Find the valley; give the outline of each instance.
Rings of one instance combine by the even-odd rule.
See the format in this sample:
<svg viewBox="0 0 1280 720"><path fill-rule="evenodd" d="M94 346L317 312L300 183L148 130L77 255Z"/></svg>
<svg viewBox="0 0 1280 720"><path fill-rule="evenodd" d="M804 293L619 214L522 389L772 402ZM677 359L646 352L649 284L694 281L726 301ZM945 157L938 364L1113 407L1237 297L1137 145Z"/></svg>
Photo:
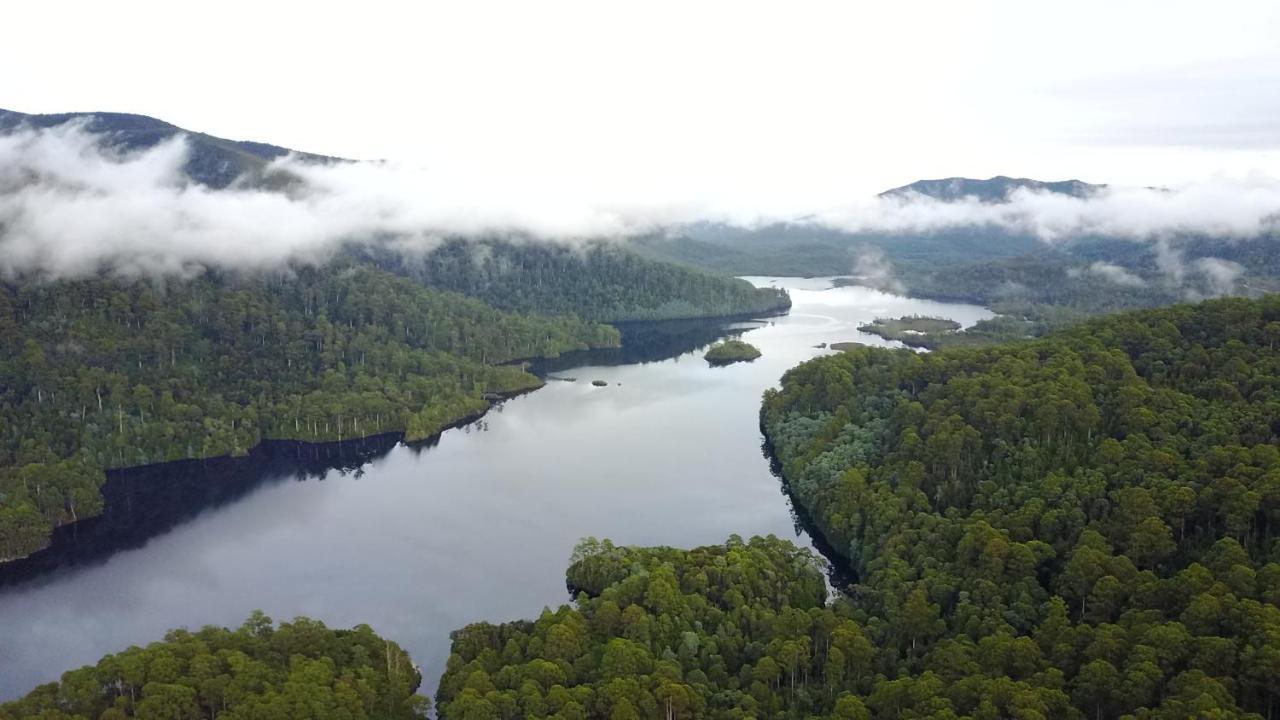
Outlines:
<svg viewBox="0 0 1280 720"><path fill-rule="evenodd" d="M533 370L580 378L576 383L557 382L499 405L474 424L447 432L426 448L385 442L318 458L290 451L215 462L200 473L178 464L172 472L191 481L179 486L162 471L118 476L131 490L109 486L106 523L134 524L134 532L74 535L51 564L0 587L0 666L17 669L0 675L0 694L11 699L67 669L134 644L159 639L172 626L239 625L255 608L281 619L303 614L339 628L365 623L402 645L420 666L428 695L445 669L450 631L477 620L527 617L566 601L563 568L579 538L597 535L624 544L690 546L722 542L730 535L774 535L809 544L762 450L757 418L760 394L797 363L828 352L813 345L848 338L894 346L856 328L880 315L943 314L967 326L991 314L979 307L915 300L862 288L831 288L830 279L749 278L755 286L787 288L794 303L790 314L753 321L623 324L622 348L567 354ZM715 340L739 335L763 350L754 362L712 369L701 356ZM149 510L147 496L181 489L188 501ZM127 537L97 554L92 546L121 533ZM608 388L593 388L584 378L606 380ZM222 497L199 488L229 486ZM158 534L136 532L153 524Z"/></svg>

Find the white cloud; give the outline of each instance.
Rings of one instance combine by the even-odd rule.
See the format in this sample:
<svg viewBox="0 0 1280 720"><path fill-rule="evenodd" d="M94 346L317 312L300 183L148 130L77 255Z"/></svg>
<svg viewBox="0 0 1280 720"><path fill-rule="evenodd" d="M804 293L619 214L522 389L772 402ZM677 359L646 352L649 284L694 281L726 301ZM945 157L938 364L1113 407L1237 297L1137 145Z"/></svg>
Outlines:
<svg viewBox="0 0 1280 720"><path fill-rule="evenodd" d="M1101 261L1096 261L1088 267L1088 272L1121 286L1128 287L1143 287L1147 285L1146 281L1118 265Z"/></svg>
<svg viewBox="0 0 1280 720"><path fill-rule="evenodd" d="M787 4L732 0L602 3L589 1L421 3L368 0L358 8L320 3L223 1L216 12L178 11L161 0L127 0L127 8L91 0L9 3L0 66L24 70L0 74L0 106L28 112L113 110L148 114L200 131L346 157L398 159L471 183L534 184L562 196L585 193L629 202L708 205L736 217L783 214L833 204L926 177L1012 175L1049 179L1075 177L1132 185L1180 183L1221 170L1263 169L1280 176L1273 69L1280 66L1280 5L1266 0L1228 0L1215 5L1183 0L1086 0L1065 4L1006 1L858 3L829 0ZM248 23L255 40L249 50L232 50Z"/></svg>
<svg viewBox="0 0 1280 720"><path fill-rule="evenodd" d="M0 269L10 274L34 271L57 275L78 275L106 269L118 272L188 273L203 266L262 268L286 262L323 260L345 242L385 243L403 247L426 247L444 236L504 235L572 241L581 238L613 237L652 229L654 224L693 219L692 209L664 206L610 207L550 194L536 185L513 187L500 183L474 184L419 169L388 163L308 164L289 157L273 162L267 171L289 173L303 179L284 194L241 184L217 191L187 181L183 173L188 147L181 135L146 151L122 155L100 148L96 137L75 123L41 131L23 130L0 138Z"/></svg>
<svg viewBox="0 0 1280 720"><path fill-rule="evenodd" d="M1244 268L1237 263L1219 258L1208 257L1196 260L1194 266L1197 272L1204 278L1209 295L1220 296L1233 293L1237 282L1244 272Z"/></svg>
<svg viewBox="0 0 1280 720"><path fill-rule="evenodd" d="M381 243L399 248L427 248L444 236L502 236L570 242L588 238L620 238L701 220L738 222L805 220L850 231L913 233L962 226L996 226L1034 234L1050 242L1083 235L1101 235L1154 242L1158 264L1167 275L1180 283L1187 270L1172 239L1192 234L1239 240L1278 229L1280 182L1263 175L1215 179L1170 190L1112 188L1085 199L1019 189L1005 203L941 202L922 196L875 198L812 214L733 213L717 205L642 194L615 196L597 187L569 193L528 179L455 174L390 162L310 164L288 157L273 162L267 171L288 173L302 180L283 193L242 184L214 191L185 179L186 141L181 136L143 152L123 155L104 149L77 123L45 130L23 130L0 138L0 272L72 275L108 270L126 273L189 273L205 266L263 268L289 261L322 261L345 243ZM891 278L891 270L882 258L864 254L854 272ZM1211 283L1229 283L1230 266L1201 264L1195 271ZM1102 263L1089 271L1134 287L1137 279Z"/></svg>
<svg viewBox="0 0 1280 720"><path fill-rule="evenodd" d="M1128 188L1112 187L1086 198L1022 189L1014 190L1006 203L985 203L972 198L954 202L941 202L925 196L893 196L825 210L814 216L818 223L848 231L909 232L928 232L950 227L990 225L1033 234L1047 241L1092 235L1148 240L1178 235L1199 234L1232 239L1248 238L1280 229L1280 181L1258 173L1242 178L1221 177L1172 189Z"/></svg>

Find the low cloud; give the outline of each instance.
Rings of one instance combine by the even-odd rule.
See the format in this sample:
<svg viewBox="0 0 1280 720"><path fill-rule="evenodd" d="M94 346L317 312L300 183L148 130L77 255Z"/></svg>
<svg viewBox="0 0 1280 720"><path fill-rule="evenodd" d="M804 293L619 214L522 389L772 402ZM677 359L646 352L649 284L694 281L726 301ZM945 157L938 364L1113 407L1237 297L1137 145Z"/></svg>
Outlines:
<svg viewBox="0 0 1280 720"><path fill-rule="evenodd" d="M1209 295L1214 296L1221 296L1230 294L1235 291L1237 282L1243 274L1244 269L1239 263L1218 258L1209 257L1196 260L1193 264L1194 269L1203 279Z"/></svg>
<svg viewBox="0 0 1280 720"><path fill-rule="evenodd" d="M900 294L905 292L905 286L896 277L892 263L880 248L870 247L862 250L855 261L853 268L853 275L869 286L886 291Z"/></svg>
<svg viewBox="0 0 1280 720"><path fill-rule="evenodd" d="M817 223L852 232L920 233L959 227L993 226L1034 235L1050 243L1082 236L1101 236L1145 240L1184 235L1205 235L1233 239L1251 238L1280 229L1280 181L1262 175L1243 178L1222 178L1174 189L1107 187L1086 198L1018 188L1002 203L983 202L973 197L947 203L920 194L880 197L871 202L830 209L814 216Z"/></svg>
<svg viewBox="0 0 1280 720"><path fill-rule="evenodd" d="M99 138L73 123L45 130L23 130L0 137L0 272L8 276L35 273L57 278L106 271L122 274L191 274L209 266L252 269L273 267L286 262L322 262L347 243L383 244L402 249L428 249L445 237L496 236L562 240L616 237L650 231L659 225L690 220L698 214L689 207L618 208L593 206L530 188L501 188L499 179L481 186L472 179L443 178L424 170L387 163L310 164L288 156L267 165L267 179L293 178L284 192L240 183L218 191L189 181L183 171L189 151L185 136L178 136L145 151L122 154L102 145Z"/></svg>
<svg viewBox="0 0 1280 720"><path fill-rule="evenodd" d="M1098 260L1087 268L1087 272L1121 286L1128 287L1144 287L1148 284L1144 279L1130 272L1121 266Z"/></svg>
<svg viewBox="0 0 1280 720"><path fill-rule="evenodd" d="M76 276L95 273L191 275L206 267L267 268L290 262L323 262L346 244L377 244L399 250L427 250L448 237L499 237L566 242L618 238L676 229L695 221L724 222L732 218L698 202L654 199L625 203L555 186L514 180L477 171L460 178L393 163L309 163L290 156L266 166L267 183L240 183L215 191L186 178L187 140L181 135L145 151L122 154L105 146L78 123L41 130L25 129L0 137L0 275ZM756 227L771 221L811 223L850 232L917 233L961 227L998 227L1031 234L1051 243L1082 236L1102 235L1152 243L1160 271L1179 282L1194 273L1216 288L1236 281L1240 267L1225 261L1198 261L1189 268L1179 253L1177 238L1196 235L1235 239L1254 237L1280 229L1280 182L1261 175L1242 179L1221 179L1170 190L1108 188L1086 198L1017 189L1003 204L969 199L948 203L919 195L881 197L818 213L749 218ZM884 255L868 250L859 257L854 271L892 289L901 287ZM1119 284L1137 287L1141 279L1118 267L1099 262L1087 270Z"/></svg>

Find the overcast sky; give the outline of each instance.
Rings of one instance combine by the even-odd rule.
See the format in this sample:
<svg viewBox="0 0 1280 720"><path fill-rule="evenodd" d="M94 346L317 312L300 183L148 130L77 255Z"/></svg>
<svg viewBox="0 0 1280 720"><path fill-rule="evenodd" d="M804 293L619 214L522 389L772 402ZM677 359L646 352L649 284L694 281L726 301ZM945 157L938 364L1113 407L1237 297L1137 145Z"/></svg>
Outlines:
<svg viewBox="0 0 1280 720"><path fill-rule="evenodd" d="M592 196L616 203L682 202L765 215L822 207L924 177L1012 175L1144 185L1174 185L1219 174L1280 176L1280 2L867 3L749 2L558 2L340 3L219 2L195 12L171 2L118 2L25 2L6 5L0 56L0 107L28 112L111 110L149 114L191 129L354 158L394 158L466 185Z"/></svg>

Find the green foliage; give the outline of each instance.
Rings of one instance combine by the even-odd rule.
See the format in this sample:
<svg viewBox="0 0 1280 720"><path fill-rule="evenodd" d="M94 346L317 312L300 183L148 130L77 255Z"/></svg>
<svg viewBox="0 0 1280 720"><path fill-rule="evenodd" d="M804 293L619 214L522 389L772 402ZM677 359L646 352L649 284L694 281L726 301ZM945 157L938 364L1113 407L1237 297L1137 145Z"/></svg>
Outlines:
<svg viewBox="0 0 1280 720"><path fill-rule="evenodd" d="M301 618L275 627L262 613L256 613L236 631L210 626L195 632L171 630L162 641L103 657L97 664L64 673L60 682L39 686L24 698L0 706L0 720L120 720L127 719L200 720L213 717L229 720L361 720L404 720L427 717L428 699L415 694L421 678L406 652L394 643L380 638L365 624L350 630L331 630L318 621Z"/></svg>
<svg viewBox="0 0 1280 720"><path fill-rule="evenodd" d="M536 242L519 243L496 241L451 241L417 258L394 254L376 259L380 264L432 286L471 295L500 308L514 311L576 316L601 321L658 320L768 313L787 309L791 303L785 291L768 288L755 288L748 282L648 259L617 244L598 242L575 247L558 243Z"/></svg>
<svg viewBox="0 0 1280 720"><path fill-rule="evenodd" d="M705 353L704 358L713 365L724 365L744 361L751 361L761 356L759 349L752 345L740 340L732 339L715 344Z"/></svg>
<svg viewBox="0 0 1280 720"><path fill-rule="evenodd" d="M761 416L790 492L857 576L855 617L878 648L878 676L859 694L874 716L922 712L970 716L1019 715L1104 718L1270 717L1280 699L1280 535L1280 296L1253 301L1234 299L1107 317L1042 340L984 349L955 349L926 354L864 347L807 362L784 375L781 391L767 391Z"/></svg>
<svg viewBox="0 0 1280 720"><path fill-rule="evenodd" d="M471 625L453 633L452 651L437 696L441 719L463 718L791 718L840 709L841 717L866 718L866 708L835 688L870 671L874 649L859 624L849 618L850 607L828 608L821 563L812 553L771 536L743 541L735 536L723 545L692 549L617 547L607 540L586 539L575 551L566 578L580 592L575 605L546 611L535 621Z"/></svg>
<svg viewBox="0 0 1280 720"><path fill-rule="evenodd" d="M471 298L431 290L381 270L342 262L322 268L300 267L283 274L251 276L205 273L189 280L158 283L102 279L0 285L0 559L22 556L44 545L51 527L99 512L103 469L181 459L243 454L263 439L335 441L388 432L406 432L410 439L425 438L488 407L488 397L527 390L540 382L519 368L498 365L522 358L555 356L564 351L618 345L618 331L571 317L522 316L500 311Z"/></svg>
<svg viewBox="0 0 1280 720"><path fill-rule="evenodd" d="M946 336L953 335L962 327L956 321L945 318L916 315L897 318L877 318L872 322L858 327L859 331L875 334L885 339L899 341L911 347L930 347Z"/></svg>

